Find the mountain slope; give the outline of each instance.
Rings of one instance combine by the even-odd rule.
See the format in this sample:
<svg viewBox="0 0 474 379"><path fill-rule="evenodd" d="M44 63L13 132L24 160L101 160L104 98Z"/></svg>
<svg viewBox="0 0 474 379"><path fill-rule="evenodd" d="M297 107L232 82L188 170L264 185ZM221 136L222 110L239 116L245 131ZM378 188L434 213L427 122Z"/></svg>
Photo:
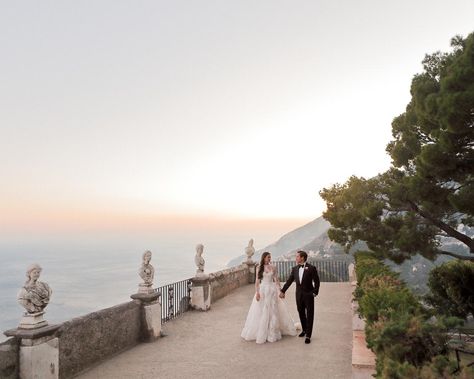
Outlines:
<svg viewBox="0 0 474 379"><path fill-rule="evenodd" d="M353 257L352 253L358 250L369 250L365 242L357 242L350 251L351 254L345 254L342 247L338 244L330 240L327 234L330 224L321 217L320 217L284 235L277 241L257 251L254 257L255 262L259 260L262 252L267 251L271 252L273 260L294 260L295 252L300 249L308 252L309 256L325 259L333 259L353 261ZM439 255L435 261L431 261L417 254L399 265L392 261L386 259L385 262L393 271L400 273L400 278L406 282L412 290L419 294L425 294L428 290L426 283L431 269L454 258L443 255ZM443 249L454 252L458 254L469 254L466 246L455 239L446 237L441 239L441 245ZM234 266L243 262L246 258L243 254L229 262L228 266ZM470 228L466 226L461 226L460 231L474 238L474 228Z"/></svg>
<svg viewBox="0 0 474 379"><path fill-rule="evenodd" d="M273 259L277 259L279 257L301 248L310 243L323 234L325 235L330 226L330 225L322 216L284 235L275 242L262 249L257 250L254 256L254 260L258 260L262 252L267 251L271 252ZM242 255L228 262L229 267L240 264L246 259L245 255Z"/></svg>

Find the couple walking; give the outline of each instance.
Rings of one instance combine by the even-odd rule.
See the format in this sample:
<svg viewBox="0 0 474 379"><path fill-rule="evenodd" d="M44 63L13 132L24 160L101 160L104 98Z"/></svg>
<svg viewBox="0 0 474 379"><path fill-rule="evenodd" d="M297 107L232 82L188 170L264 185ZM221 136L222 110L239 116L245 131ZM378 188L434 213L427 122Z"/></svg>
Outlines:
<svg viewBox="0 0 474 379"><path fill-rule="evenodd" d="M275 265L271 265L271 256L269 252L264 252L256 272L255 295L251 304L241 336L246 340L256 340L257 343L274 342L281 339L282 335L290 335L294 336L297 334L295 325L284 301L286 291L295 280L296 286L296 302L302 330L298 337L305 337L305 343L309 344L311 340L314 316L314 298L319 292L320 281L316 267L307 262L307 253L299 250L296 254L296 266L292 268L290 275L284 286L280 288L279 276Z"/></svg>

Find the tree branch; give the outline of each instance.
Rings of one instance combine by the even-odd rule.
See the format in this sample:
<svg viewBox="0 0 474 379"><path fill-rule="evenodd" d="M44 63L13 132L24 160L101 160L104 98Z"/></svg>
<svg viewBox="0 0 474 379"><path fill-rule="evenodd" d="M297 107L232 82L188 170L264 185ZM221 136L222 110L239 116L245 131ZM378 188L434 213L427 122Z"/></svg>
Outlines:
<svg viewBox="0 0 474 379"><path fill-rule="evenodd" d="M438 219L434 218L431 214L419 208L415 203L410 200L406 200L411 206L413 211L417 213L424 218L431 221L431 223L439 228L445 232L450 236L460 241L469 247L471 253L474 254L474 240L464 234L459 232L447 224Z"/></svg>
<svg viewBox="0 0 474 379"><path fill-rule="evenodd" d="M455 253L442 250L438 250L438 252L439 254L451 256L456 258L460 260L474 261L474 256L469 256L457 254Z"/></svg>

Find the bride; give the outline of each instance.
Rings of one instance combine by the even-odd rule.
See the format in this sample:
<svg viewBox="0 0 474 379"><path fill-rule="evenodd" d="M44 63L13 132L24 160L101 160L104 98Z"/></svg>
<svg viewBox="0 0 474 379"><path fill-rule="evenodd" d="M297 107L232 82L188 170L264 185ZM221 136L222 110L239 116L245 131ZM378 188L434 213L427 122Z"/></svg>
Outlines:
<svg viewBox="0 0 474 379"><path fill-rule="evenodd" d="M243 330L242 329L241 337L248 341L253 340L260 344L266 342L274 342L282 338L282 335L287 335L296 336L296 330L295 325L283 299L279 299L280 287L279 277L275 266L271 264L271 256L269 252L264 252L261 257L260 264L257 269L255 286L256 292L250 307Z"/></svg>

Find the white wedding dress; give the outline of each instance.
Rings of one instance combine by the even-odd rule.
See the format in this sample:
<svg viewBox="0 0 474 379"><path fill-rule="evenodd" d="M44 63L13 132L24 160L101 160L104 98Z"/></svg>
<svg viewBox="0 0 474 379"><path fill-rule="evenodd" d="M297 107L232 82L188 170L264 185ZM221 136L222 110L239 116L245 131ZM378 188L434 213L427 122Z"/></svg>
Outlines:
<svg viewBox="0 0 474 379"><path fill-rule="evenodd" d="M270 269L263 272L263 277L260 284L257 279L256 289L260 292L260 299L258 302L255 295L251 304L241 336L247 341L256 340L256 343L273 342L281 339L283 335L289 335L294 336L297 334L295 324L287 308L285 301L279 298L280 289L278 275L274 266L270 266Z"/></svg>

